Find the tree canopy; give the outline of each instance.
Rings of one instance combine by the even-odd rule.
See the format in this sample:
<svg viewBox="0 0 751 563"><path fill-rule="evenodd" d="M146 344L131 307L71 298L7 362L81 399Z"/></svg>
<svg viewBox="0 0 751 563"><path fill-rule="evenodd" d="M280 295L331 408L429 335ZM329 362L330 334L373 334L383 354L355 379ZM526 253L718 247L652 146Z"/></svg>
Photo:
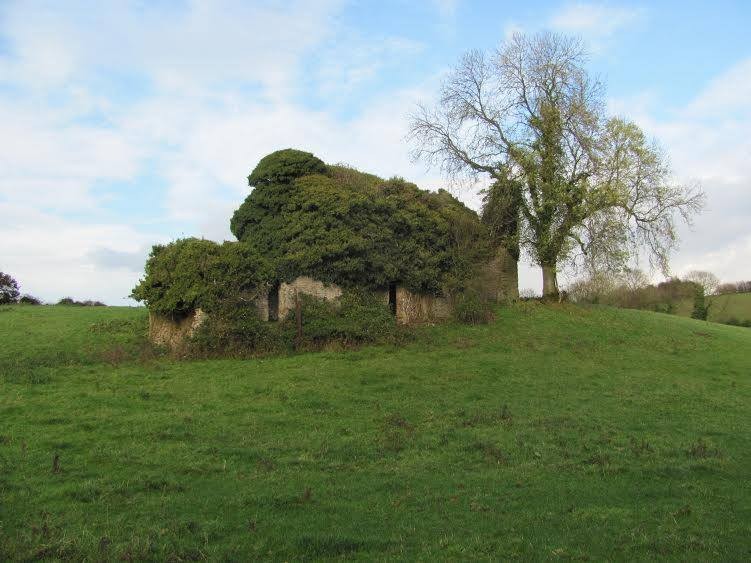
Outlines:
<svg viewBox="0 0 751 563"><path fill-rule="evenodd" d="M20 294L18 282L10 275L2 272L0 272L0 304L4 304L15 303L18 299Z"/></svg>
<svg viewBox="0 0 751 563"><path fill-rule="evenodd" d="M604 115L603 86L586 72L587 55L579 39L556 34L546 33L529 36L517 33L492 54L474 50L466 54L444 82L435 108L419 107L411 122L411 138L417 143L413 155L441 168L451 178L486 176L492 184L483 216L494 225L506 227L505 240L520 243L542 269L544 295L557 294L557 267L581 254L599 265L625 267L628 258L645 251L652 262L667 272L667 257L676 244L676 218L688 219L701 208L702 196L699 191L671 183L669 170L662 154L633 123Z"/></svg>

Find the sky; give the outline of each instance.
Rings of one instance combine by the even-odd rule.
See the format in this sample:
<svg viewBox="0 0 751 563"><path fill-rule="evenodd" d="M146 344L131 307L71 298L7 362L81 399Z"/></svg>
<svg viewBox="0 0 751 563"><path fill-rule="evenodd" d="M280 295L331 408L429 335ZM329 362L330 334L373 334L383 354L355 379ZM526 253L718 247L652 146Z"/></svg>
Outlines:
<svg viewBox="0 0 751 563"><path fill-rule="evenodd" d="M411 161L406 136L409 116L418 102L433 102L442 78L467 49L495 49L510 33L548 30L581 35L590 53L589 70L606 82L608 111L635 121L666 150L676 182L699 183L707 195L707 207L690 228L681 227L681 246L672 259L672 272L678 276L692 269L711 270L725 282L751 278L751 43L748 39L751 10L750 2L535 2L448 0L190 1L17 2L0 0L0 270L15 276L23 291L54 303L63 296L102 300L111 305L133 305L128 295L140 276L151 245L189 236L232 241L228 218L249 193L246 177L263 155L288 146L311 151L328 163L345 163L385 177L400 175L430 190L447 186L439 171ZM539 269L523 263L519 287L540 291ZM467 186L456 194L474 207L479 200Z"/></svg>

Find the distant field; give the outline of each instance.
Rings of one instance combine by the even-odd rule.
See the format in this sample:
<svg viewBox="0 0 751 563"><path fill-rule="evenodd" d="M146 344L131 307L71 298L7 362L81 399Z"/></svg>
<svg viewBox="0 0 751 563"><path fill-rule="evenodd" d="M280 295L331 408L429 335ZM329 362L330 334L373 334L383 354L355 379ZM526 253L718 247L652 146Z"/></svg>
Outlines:
<svg viewBox="0 0 751 563"><path fill-rule="evenodd" d="M420 329L414 342L403 348L381 347L245 361L172 361L154 356L144 344L145 310L124 308L0 307L0 560L32 559L113 560L287 560L345 558L365 560L588 559L749 560L751 550L751 330L642 311L524 304L498 310L495 324L477 327L450 325Z"/></svg>
<svg viewBox="0 0 751 563"><path fill-rule="evenodd" d="M741 293L737 294L728 294L708 297L710 305L708 320L715 322L720 322L724 323L733 318L739 321L751 320L751 293ZM690 316L693 309L693 300L688 299L681 302L677 308L677 314L684 316Z"/></svg>

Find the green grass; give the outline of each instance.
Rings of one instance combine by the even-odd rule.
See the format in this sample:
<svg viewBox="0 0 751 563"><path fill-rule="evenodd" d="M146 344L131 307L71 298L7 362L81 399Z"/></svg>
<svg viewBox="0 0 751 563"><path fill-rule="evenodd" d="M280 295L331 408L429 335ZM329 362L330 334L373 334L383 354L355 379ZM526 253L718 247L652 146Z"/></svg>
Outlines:
<svg viewBox="0 0 751 563"><path fill-rule="evenodd" d="M710 305L708 319L713 322L725 323L732 319L739 321L751 320L751 293L740 293L736 294L727 294L707 297L707 301ZM687 299L680 302L676 309L676 314L684 316L690 317L693 310L693 299Z"/></svg>
<svg viewBox="0 0 751 563"><path fill-rule="evenodd" d="M451 325L420 329L414 342L403 348L383 347L252 360L174 362L141 354L138 335L146 318L144 310L16 307L0 311L0 365L13 367L0 381L0 559L248 560L355 559L601 559L748 560L751 556L751 330L641 311L524 304L498 310L495 324L473 327ZM100 352L122 346L122 358Z"/></svg>

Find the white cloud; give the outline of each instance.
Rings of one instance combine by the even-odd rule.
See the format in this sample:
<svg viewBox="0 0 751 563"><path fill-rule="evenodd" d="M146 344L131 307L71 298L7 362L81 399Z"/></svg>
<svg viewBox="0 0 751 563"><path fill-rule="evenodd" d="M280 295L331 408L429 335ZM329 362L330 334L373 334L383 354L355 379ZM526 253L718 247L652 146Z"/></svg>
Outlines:
<svg viewBox="0 0 751 563"><path fill-rule="evenodd" d="M459 0L431 0L431 2L437 11L440 18L445 21L449 20L454 18L459 4Z"/></svg>
<svg viewBox="0 0 751 563"><path fill-rule="evenodd" d="M518 33L524 33L525 29L522 25L514 21L510 21L505 24L503 28L503 37L505 42L511 40L514 35Z"/></svg>
<svg viewBox="0 0 751 563"><path fill-rule="evenodd" d="M633 7L615 6L607 3L583 2L568 3L560 10L552 15L547 23L549 27L557 31L581 35L590 45L594 50L602 50L608 41L617 33L639 22L645 15L643 8Z"/></svg>
<svg viewBox="0 0 751 563"><path fill-rule="evenodd" d="M682 245L673 262L673 271L679 274L692 269L710 270L726 281L750 278L751 248L748 225L751 209L751 140L747 133L751 128L751 108L745 95L751 96L751 58L739 62L717 76L685 106L676 108L658 107L659 100L653 95L644 95L631 99L611 100L610 108L617 113L630 117L664 146L671 160L672 167L677 180L685 183L698 181L707 195L707 207L696 220L693 229L685 228L681 230Z"/></svg>
<svg viewBox="0 0 751 563"><path fill-rule="evenodd" d="M15 5L0 23L14 58L0 56L0 81L19 89L23 95L0 97L0 171L0 240L4 240L0 268L14 273L26 290L51 300L67 295L121 303L139 276L133 268L152 242L164 242L164 223L178 226L172 237L196 235L219 240L229 237L229 216L248 193L246 175L263 155L278 148L297 147L311 150L328 162L345 162L384 176L399 174L432 189L444 184L438 175L410 162L405 138L407 116L418 99L429 98L436 88L433 83L417 87L373 96L366 108L345 119L327 111L307 109L296 102L304 66L314 48L320 56L314 87L323 93L335 91L326 83L358 88L393 59L416 54L423 46L398 38L386 38L386 45L371 45L363 38L350 53L320 48L340 38L336 15L339 3L300 1L274 8L244 2L224 5L191 1L180 15L171 17L149 3L138 9L116 3L105 10L76 10L72 5ZM726 269L716 273L732 278L748 245L740 234L748 210L749 146L742 133L751 120L716 119L711 112L720 105L732 105L743 116L743 97L730 88L747 87L745 67L739 66L720 77L673 119L656 119L651 99L624 101L622 107L667 145L678 173L702 179L709 193L711 180L710 209L696 226L713 234L686 239L697 252L680 252L676 267L705 260ZM96 217L104 196L93 188L102 181L135 182L147 167L167 183L162 197L166 216L147 225L131 214L109 224ZM122 101L92 85L110 70L137 73L147 94ZM711 255L714 232L734 251L733 260ZM540 288L539 271L523 266L520 286ZM576 20L574 11L559 13L559 25L584 26L587 18ZM442 14L453 16L454 2L437 7ZM461 197L477 207L477 198L465 190ZM620 29L630 20L622 14L615 28ZM71 218L70 212L89 213L85 219Z"/></svg>
<svg viewBox="0 0 751 563"><path fill-rule="evenodd" d="M86 224L41 211L31 206L4 203L0 202L0 215L5 219L0 225L0 238L3 242L3 247L0 270L10 273L17 279L23 293L30 293L49 302L55 302L62 297L71 296L77 299L89 299L102 300L111 304L127 304L126 297L139 278L139 274L131 268L112 268L112 263L103 267L100 254L103 249L123 253L140 253L145 260L150 244L159 241L157 236L128 226L99 223Z"/></svg>
<svg viewBox="0 0 751 563"><path fill-rule="evenodd" d="M7 76L15 81L41 88L63 85L70 81L104 69L147 72L159 88L171 91L183 91L188 88L204 91L214 89L223 82L244 83L260 83L268 96L277 97L288 93L302 55L323 40L331 28L330 19L341 4L340 0L295 0L279 5L231 0L216 2L193 0L181 7L150 4L107 3L93 8L86 2L45 3L37 4L16 3L7 7L2 30L13 48L14 58L0 63Z"/></svg>

